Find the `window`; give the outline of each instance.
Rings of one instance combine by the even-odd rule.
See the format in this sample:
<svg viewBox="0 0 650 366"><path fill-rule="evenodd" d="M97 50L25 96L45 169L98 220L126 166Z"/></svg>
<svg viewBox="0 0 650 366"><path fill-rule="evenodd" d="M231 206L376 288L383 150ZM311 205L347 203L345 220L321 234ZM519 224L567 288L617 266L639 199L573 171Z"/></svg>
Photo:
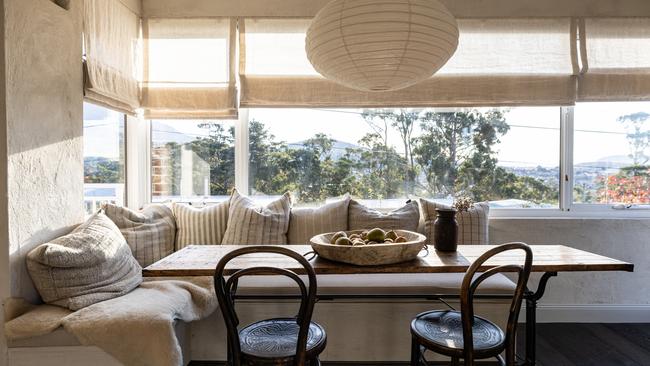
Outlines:
<svg viewBox="0 0 650 366"><path fill-rule="evenodd" d="M458 196L469 196L475 201L489 201L496 215L520 215L521 209L538 209L525 213L536 216L586 214L602 215L612 208L645 208L650 202L650 102L609 102L605 103L581 103L573 107L514 107L447 109L443 108L407 109L349 109L253 108L245 110L240 121L208 120L151 120L152 200L217 201L226 199L234 186L262 202L271 200L287 191L292 193L296 206L313 206L347 193L376 208L396 208L409 198L425 197L448 203ZM562 127L568 139L562 140ZM561 170L568 178L560 180ZM636 215L643 216L645 211L637 211Z"/></svg>
<svg viewBox="0 0 650 366"><path fill-rule="evenodd" d="M421 196L450 202L457 195L469 196L476 201L489 201L496 207L529 208L559 208L560 108L556 107L514 108L438 109L249 109L249 192L258 196L278 195L291 190L298 204L311 204L348 193L375 206L384 207L399 206L406 198Z"/></svg>
<svg viewBox="0 0 650 366"><path fill-rule="evenodd" d="M235 185L234 134L234 123L230 121L190 120L152 120L151 125L151 168L152 184L151 188L153 201L178 200L221 200L227 198L230 191Z"/></svg>
<svg viewBox="0 0 650 366"><path fill-rule="evenodd" d="M650 204L650 102L611 102L607 103L580 103L574 107L574 143L573 166L574 176L573 199L574 203L603 204Z"/></svg>
<svg viewBox="0 0 650 366"><path fill-rule="evenodd" d="M84 136L84 206L87 214L91 214L97 211L104 202L114 203L120 205L124 204L125 180L125 115L111 110L88 103L84 103L83 107L84 123L83 128Z"/></svg>

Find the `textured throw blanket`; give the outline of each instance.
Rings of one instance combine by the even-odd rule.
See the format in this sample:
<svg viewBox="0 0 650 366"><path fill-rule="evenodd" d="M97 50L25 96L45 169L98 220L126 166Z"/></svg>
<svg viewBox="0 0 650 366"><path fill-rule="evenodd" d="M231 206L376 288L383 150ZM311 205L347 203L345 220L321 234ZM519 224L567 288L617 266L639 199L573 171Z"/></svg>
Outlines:
<svg viewBox="0 0 650 366"><path fill-rule="evenodd" d="M37 306L5 324L5 332L8 339L20 339L46 334L62 326L79 340L81 344L97 346L126 365L178 366L184 364L180 345L174 331L175 320L190 322L206 317L217 309L217 302L214 292L211 278L194 278L186 280L147 281L133 291L123 296L95 304L74 312L59 307L48 305Z"/></svg>

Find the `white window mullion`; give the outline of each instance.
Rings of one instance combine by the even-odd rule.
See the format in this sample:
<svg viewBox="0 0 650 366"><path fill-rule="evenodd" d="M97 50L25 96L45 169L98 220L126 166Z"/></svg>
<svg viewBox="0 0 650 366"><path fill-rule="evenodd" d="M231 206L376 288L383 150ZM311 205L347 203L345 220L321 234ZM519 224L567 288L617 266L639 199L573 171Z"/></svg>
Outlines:
<svg viewBox="0 0 650 366"><path fill-rule="evenodd" d="M573 107L561 107L560 151L560 209L563 211L571 211L573 203L573 131L574 111Z"/></svg>
<svg viewBox="0 0 650 366"><path fill-rule="evenodd" d="M144 119L140 116L137 117L127 116L126 125L126 133L127 137L126 142L126 206L133 209L138 209L151 201L150 158L150 121Z"/></svg>
<svg viewBox="0 0 650 366"><path fill-rule="evenodd" d="M249 189L249 142L248 109L243 108L239 110L239 118L235 127L235 187L242 193L248 195L250 194Z"/></svg>

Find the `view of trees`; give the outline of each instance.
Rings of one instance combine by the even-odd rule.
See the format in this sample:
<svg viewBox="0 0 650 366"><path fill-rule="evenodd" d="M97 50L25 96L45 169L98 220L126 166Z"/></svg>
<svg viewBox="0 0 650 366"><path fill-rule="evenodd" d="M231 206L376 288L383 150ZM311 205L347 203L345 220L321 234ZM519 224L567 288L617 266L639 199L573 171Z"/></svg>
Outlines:
<svg viewBox="0 0 650 366"><path fill-rule="evenodd" d="M102 157L86 157L84 160L84 183L116 183L124 181L123 172L123 167L120 161Z"/></svg>
<svg viewBox="0 0 650 366"><path fill-rule="evenodd" d="M323 134L317 134L297 145L278 140L262 121L252 120L249 126L250 179L251 193L271 195L291 191L300 202L321 202L327 198L349 193L354 196L370 199L401 198L411 195L444 198L460 194L471 196L476 201L516 198L535 203L558 204L558 182L518 175L498 166L495 147L510 128L506 122L503 110L495 109L483 112L471 109L452 112L436 113L424 110L389 109L364 111L362 117L372 129L351 147L339 148L335 140ZM195 139L186 145L210 166L210 195L225 195L234 184L234 128L225 129L220 123L205 123L200 126L208 130L208 136ZM178 151L180 144L168 143L169 151ZM399 136L400 141L389 141L390 136ZM419 131L418 136L412 135L416 126ZM404 147L399 152L394 145Z"/></svg>
<svg viewBox="0 0 650 366"><path fill-rule="evenodd" d="M612 202L625 203L639 203L650 204L650 156L648 156L650 145L650 129L645 126L650 119L650 114L643 112L638 112L631 114L621 116L617 119L619 123L623 124L627 132L626 137L630 149L629 158L633 161L631 165L622 167L617 174L609 176L598 176L597 181L598 189L596 197L597 202L606 203Z"/></svg>

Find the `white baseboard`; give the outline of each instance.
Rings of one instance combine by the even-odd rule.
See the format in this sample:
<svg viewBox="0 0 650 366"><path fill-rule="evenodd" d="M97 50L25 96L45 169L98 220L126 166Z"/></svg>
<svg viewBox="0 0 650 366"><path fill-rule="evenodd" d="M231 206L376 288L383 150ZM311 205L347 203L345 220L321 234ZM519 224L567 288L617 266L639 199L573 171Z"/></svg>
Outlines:
<svg viewBox="0 0 650 366"><path fill-rule="evenodd" d="M547 304L538 304L537 319L538 323L554 323L558 322L579 323L650 323L650 305L601 304L577 304L573 305ZM520 320L523 322L525 318L525 309L522 308Z"/></svg>

